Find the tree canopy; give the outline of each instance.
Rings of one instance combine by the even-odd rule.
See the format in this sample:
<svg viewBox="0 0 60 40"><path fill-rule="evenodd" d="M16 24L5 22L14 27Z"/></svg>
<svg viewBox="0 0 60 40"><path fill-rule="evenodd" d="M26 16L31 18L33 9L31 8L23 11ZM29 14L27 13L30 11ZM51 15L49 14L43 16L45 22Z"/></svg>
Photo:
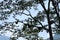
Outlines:
<svg viewBox="0 0 60 40"><path fill-rule="evenodd" d="M53 34L57 32L59 33L60 30L60 7L59 7L60 1L59 0L4 0L0 2L0 20L1 22L3 21L3 24L0 25L0 32L1 34L4 34L6 31L9 31L12 32L11 40L15 40L18 39L19 37L23 37L29 40L31 39L31 40L36 40L37 39L37 40L43 40L43 38L41 39L41 38L39 38L39 36L38 36L38 32L40 32L46 30L47 33L49 33L49 36L50 36L50 40L53 40ZM35 15L33 13L32 14L30 10L33 8L33 9L38 11L37 13L36 16L32 16ZM6 20L8 20L10 18L11 15L13 19L16 20L12 22L7 22ZM28 17L25 19L23 20L18 19L20 18L20 16L24 15ZM21 27L21 29L19 27L21 24L20 25L17 24L22 23L22 25L23 27ZM42 6L43 10L42 11L38 10ZM47 1L48 3L47 4L48 6L46 6L45 2ZM43 22L46 22L47 24L43 24ZM19 16L19 18L16 18L17 16ZM21 18L23 18L24 16L22 17ZM39 5L41 5L40 7ZM37 8L39 6L39 8ZM35 11L32 11L35 12ZM47 20L45 21L45 20ZM32 15L33 14L33 15ZM11 20L11 19L10 19ZM47 22L46 21L47 21ZM33 36L33 37L32 36Z"/></svg>

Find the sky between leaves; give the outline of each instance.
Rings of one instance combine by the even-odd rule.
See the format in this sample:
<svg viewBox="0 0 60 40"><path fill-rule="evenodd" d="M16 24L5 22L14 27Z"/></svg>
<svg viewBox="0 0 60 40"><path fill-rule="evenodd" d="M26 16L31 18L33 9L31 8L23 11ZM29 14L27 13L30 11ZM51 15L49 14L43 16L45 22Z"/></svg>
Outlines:
<svg viewBox="0 0 60 40"><path fill-rule="evenodd" d="M37 11L42 11L44 9L41 7L42 6L38 4L38 8L37 6L38 10L34 10L32 6L32 9L30 11L33 16L37 16L35 15L39 12ZM49 37L48 33L45 32L47 31L42 31L44 32L40 32L37 34L45 39ZM18 16L20 15L16 16L16 18L18 18L19 20L23 20L27 18L28 18L28 17L24 15ZM11 17L14 15L12 13L11 16L10 15L9 20L3 20L6 21L11 22L15 21L15 19ZM11 33L8 33L4 34L5 36L10 37L11 35ZM45 1L45 6L47 10L48 3L47 5L48 1L49 0ZM21 28L22 24L20 23L16 24L20 26L19 28ZM46 19L45 22L41 22L44 24L48 24L46 23L47 21ZM3 24L3 21L0 21L0 24ZM1 3L3 0L0 0ZM26 10L25 13L28 13ZM53 7L52 4L51 7ZM30 0L25 0L28 1ZM23 39L18 39L21 40ZM59 8L60 8L60 7L59 6Z"/></svg>

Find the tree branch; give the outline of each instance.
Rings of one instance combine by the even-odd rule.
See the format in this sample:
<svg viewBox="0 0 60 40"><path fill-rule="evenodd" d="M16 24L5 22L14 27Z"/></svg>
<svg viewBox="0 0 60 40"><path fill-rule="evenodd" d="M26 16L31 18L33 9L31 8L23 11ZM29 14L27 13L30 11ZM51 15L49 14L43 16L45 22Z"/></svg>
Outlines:
<svg viewBox="0 0 60 40"><path fill-rule="evenodd" d="M60 26L60 17L59 17L59 12L57 10L56 6L55 6L56 4L54 3L54 0L51 0L57 15L59 21L59 26ZM57 6L58 6L58 3L57 3ZM59 10L59 9L58 10ZM59 28L60 28L60 27Z"/></svg>
<svg viewBox="0 0 60 40"><path fill-rule="evenodd" d="M45 11L47 16L48 23L49 27L49 30L50 40L53 40L52 32L50 20L49 16L50 10L50 0L49 0L48 5L48 10L46 10L45 6L41 4L41 5Z"/></svg>
<svg viewBox="0 0 60 40"><path fill-rule="evenodd" d="M38 22L42 27L39 28L42 28L48 31L49 30L42 25L42 23L36 19L32 17L31 13L30 13L30 11L26 9L29 12L29 15L34 21L38 21ZM27 25L34 26L34 27L38 27L38 26L34 26L34 25L27 24L22 21L20 21L18 20L20 22ZM24 13L25 14L25 13ZM17 20L17 19L16 20Z"/></svg>
<svg viewBox="0 0 60 40"><path fill-rule="evenodd" d="M18 21L26 25L29 25L31 27L43 28L44 30L49 31L48 29L44 27L40 27L35 25L31 25L27 23L22 22L24 21Z"/></svg>
<svg viewBox="0 0 60 40"><path fill-rule="evenodd" d="M36 21L38 21L39 24L43 27L44 27L41 22L34 18L32 16L29 10L25 9L29 12L31 18Z"/></svg>

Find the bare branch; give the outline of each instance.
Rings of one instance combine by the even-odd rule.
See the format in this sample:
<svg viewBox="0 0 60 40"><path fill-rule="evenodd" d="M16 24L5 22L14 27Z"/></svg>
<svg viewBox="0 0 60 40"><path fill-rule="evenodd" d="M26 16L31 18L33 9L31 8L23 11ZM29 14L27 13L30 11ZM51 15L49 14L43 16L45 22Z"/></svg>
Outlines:
<svg viewBox="0 0 60 40"><path fill-rule="evenodd" d="M48 31L48 29L43 26L41 22L34 18L32 16L29 10L25 9L29 12L31 18L34 20L39 22L39 23L42 27L44 29Z"/></svg>
<svg viewBox="0 0 60 40"><path fill-rule="evenodd" d="M58 2L56 7L55 5L56 5L54 1L55 0L51 0L55 10L59 21L59 27L60 25L60 20L59 13L60 12L56 11L60 9L57 9L58 5Z"/></svg>
<svg viewBox="0 0 60 40"><path fill-rule="evenodd" d="M48 5L48 11L50 11L50 0L49 0Z"/></svg>
<svg viewBox="0 0 60 40"><path fill-rule="evenodd" d="M49 3L48 8L48 9L47 11L44 5L45 4L41 4L41 5L45 11L47 16L48 23L49 27L49 31L50 39L53 40L52 32L50 20L49 15L50 11L49 13L50 9L50 0L49 0L48 5Z"/></svg>

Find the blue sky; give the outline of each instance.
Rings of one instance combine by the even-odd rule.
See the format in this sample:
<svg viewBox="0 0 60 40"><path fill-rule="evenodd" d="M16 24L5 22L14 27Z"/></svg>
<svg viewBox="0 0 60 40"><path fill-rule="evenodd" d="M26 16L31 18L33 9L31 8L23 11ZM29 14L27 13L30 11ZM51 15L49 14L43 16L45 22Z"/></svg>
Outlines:
<svg viewBox="0 0 60 40"><path fill-rule="evenodd" d="M4 36L0 35L0 40L9 40L9 37L2 35Z"/></svg>

